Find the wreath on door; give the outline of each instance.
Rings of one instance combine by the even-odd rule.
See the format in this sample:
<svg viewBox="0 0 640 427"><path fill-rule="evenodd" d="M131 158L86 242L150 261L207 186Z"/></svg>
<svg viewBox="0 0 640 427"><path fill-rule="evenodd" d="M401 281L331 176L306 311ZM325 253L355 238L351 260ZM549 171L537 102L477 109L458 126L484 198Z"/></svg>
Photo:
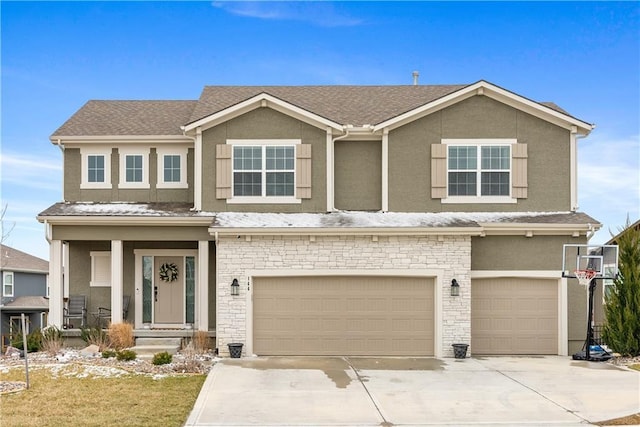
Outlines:
<svg viewBox="0 0 640 427"><path fill-rule="evenodd" d="M178 279L178 267L173 263L165 263L160 266L159 275L160 279L166 282L172 282Z"/></svg>

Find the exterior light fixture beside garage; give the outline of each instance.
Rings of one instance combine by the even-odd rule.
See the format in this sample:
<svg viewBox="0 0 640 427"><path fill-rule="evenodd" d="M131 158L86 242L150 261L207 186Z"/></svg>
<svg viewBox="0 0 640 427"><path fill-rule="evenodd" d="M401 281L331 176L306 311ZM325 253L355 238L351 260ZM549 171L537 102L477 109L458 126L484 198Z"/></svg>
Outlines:
<svg viewBox="0 0 640 427"><path fill-rule="evenodd" d="M452 279L451 284L451 296L459 296L460 294L460 286L458 283L456 279Z"/></svg>
<svg viewBox="0 0 640 427"><path fill-rule="evenodd" d="M238 278L234 278L231 285L231 295L234 296L238 296L239 294L239 283L237 279Z"/></svg>

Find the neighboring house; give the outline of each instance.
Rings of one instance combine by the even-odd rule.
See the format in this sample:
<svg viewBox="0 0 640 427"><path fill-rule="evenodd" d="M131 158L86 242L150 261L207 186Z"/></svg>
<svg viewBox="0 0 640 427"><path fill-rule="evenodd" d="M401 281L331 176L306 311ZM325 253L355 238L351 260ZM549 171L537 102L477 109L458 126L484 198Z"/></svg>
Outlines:
<svg viewBox="0 0 640 427"><path fill-rule="evenodd" d="M49 309L49 303L47 299L49 265L47 261L10 247L0 244L0 264L2 292L0 303L0 333L3 347L7 344L11 337L22 331L21 324L21 314L25 313L27 326L27 333L47 325L47 316Z"/></svg>
<svg viewBox="0 0 640 427"><path fill-rule="evenodd" d="M640 230L640 219L635 222L624 229L610 239L606 244L609 245L618 245L618 241L621 236L630 230ZM597 299L595 310L596 321L602 323L604 320L604 312L602 306ZM611 279L605 279L602 281L603 285L603 297L609 293L612 286L614 285L614 281ZM606 298L602 298L602 304L606 304Z"/></svg>
<svg viewBox="0 0 640 427"><path fill-rule="evenodd" d="M228 354L227 343L243 342L246 355L382 355L453 356L452 343L469 343L471 354L570 354L584 343L584 290L561 276L563 243L583 244L602 225L577 209L577 142L594 128L551 103L536 102L485 81L467 85L246 87L206 86L197 101L88 101L49 138L64 155L64 199L39 214L51 244L51 289L50 324L62 325L63 299L70 294L87 295L89 313L110 305L114 322L125 320L134 324L136 334L190 334L192 330L209 331L222 355ZM123 295L133 297L126 320L121 317Z"/></svg>

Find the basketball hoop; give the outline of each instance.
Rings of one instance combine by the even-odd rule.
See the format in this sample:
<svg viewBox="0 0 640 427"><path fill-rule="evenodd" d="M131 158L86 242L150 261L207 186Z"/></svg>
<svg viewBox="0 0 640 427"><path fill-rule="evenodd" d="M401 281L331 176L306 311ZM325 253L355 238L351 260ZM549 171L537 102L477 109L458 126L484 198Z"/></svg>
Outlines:
<svg viewBox="0 0 640 427"><path fill-rule="evenodd" d="M580 285L587 287L590 283L597 273L597 271L595 270L588 269L584 270L574 270L574 273L579 282Z"/></svg>

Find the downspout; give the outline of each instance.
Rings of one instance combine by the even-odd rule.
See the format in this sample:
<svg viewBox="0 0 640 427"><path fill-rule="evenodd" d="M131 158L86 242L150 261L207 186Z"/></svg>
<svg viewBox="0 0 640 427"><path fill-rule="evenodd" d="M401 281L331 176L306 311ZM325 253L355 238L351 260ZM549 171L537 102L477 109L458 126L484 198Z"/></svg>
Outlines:
<svg viewBox="0 0 640 427"><path fill-rule="evenodd" d="M58 139L52 143L56 144L60 150L62 154L63 167L62 170L62 189L63 201L67 201L66 200L64 196L65 194L64 190L65 186L64 181L64 175L65 167L64 169L65 159L65 150L64 146L61 141L61 139Z"/></svg>
<svg viewBox="0 0 640 427"><path fill-rule="evenodd" d="M198 168L197 164L199 160L201 163L201 160L198 152L197 143L197 137L193 137L186 134L185 126L180 126L184 136L192 140L194 145L194 190L193 188L194 194L194 206L189 211L200 211L201 206L197 206L198 202L197 201L201 196L196 194L201 190L200 185L196 185L196 181L202 179L199 177L197 177L198 172Z"/></svg>
<svg viewBox="0 0 640 427"><path fill-rule="evenodd" d="M335 142L341 140L350 136L350 129L354 126L347 125L343 126L344 135L336 137L331 139L331 154L330 158L331 164L330 170L331 180L331 209L328 210L331 212L336 211L335 206L335 166L334 168L335 160Z"/></svg>
<svg viewBox="0 0 640 427"><path fill-rule="evenodd" d="M572 201L571 212L577 212L579 208L578 199L578 140L586 138L590 132L582 135L577 133L577 127L573 126L571 130L571 140L570 153L573 160L570 165L570 169L572 184L571 189L572 193L571 195ZM592 125L591 130L595 129L595 125Z"/></svg>

